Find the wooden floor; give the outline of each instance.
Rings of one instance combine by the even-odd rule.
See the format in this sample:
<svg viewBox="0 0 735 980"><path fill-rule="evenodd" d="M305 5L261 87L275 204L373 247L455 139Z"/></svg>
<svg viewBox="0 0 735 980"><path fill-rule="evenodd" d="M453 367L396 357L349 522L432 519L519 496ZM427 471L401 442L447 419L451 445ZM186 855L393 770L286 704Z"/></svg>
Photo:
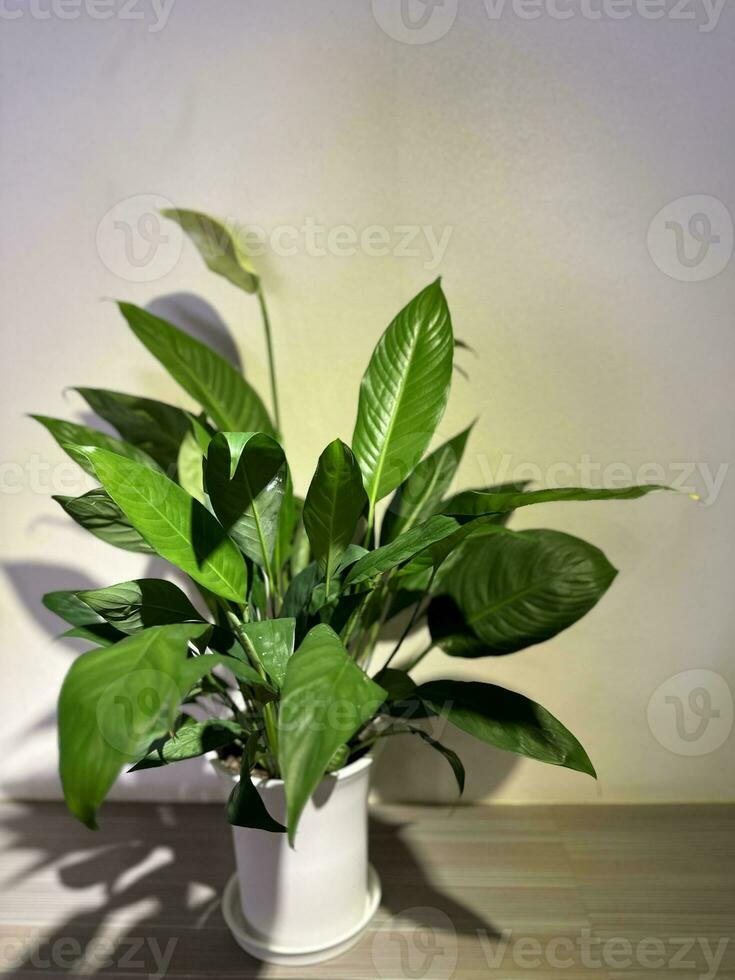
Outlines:
<svg viewBox="0 0 735 980"><path fill-rule="evenodd" d="M232 870L231 841L220 807L128 804L105 805L103 830L94 835L78 825L57 804L1 804L0 811L0 969L10 977L42 976L48 980L64 976L212 978L430 978L522 977L563 980L612 977L735 980L735 806L636 807L468 807L464 808L384 807L373 810L371 855L382 879L384 899L379 913L357 946L341 959L309 969L269 968L250 959L233 942L220 915L219 894Z"/></svg>

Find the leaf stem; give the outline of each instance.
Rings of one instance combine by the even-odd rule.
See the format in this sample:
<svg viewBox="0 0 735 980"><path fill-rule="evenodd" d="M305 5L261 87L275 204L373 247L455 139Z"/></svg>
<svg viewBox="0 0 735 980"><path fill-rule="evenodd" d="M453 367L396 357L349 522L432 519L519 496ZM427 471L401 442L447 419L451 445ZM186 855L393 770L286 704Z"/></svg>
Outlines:
<svg viewBox="0 0 735 980"><path fill-rule="evenodd" d="M275 366L275 362L270 321L264 293L260 284L256 290L261 312L266 343L272 404L276 431L278 439L281 440L281 423Z"/></svg>

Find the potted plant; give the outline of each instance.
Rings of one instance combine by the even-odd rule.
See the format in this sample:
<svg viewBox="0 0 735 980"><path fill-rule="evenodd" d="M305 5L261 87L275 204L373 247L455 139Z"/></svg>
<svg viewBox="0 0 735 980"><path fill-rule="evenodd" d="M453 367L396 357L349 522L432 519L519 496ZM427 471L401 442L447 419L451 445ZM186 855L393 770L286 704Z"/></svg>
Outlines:
<svg viewBox="0 0 735 980"><path fill-rule="evenodd" d="M608 588L617 572L599 549L575 537L550 530L510 531L505 525L513 510L540 502L635 498L662 487L640 486L622 490L562 489L531 490L516 484L449 493L472 426L425 455L447 402L457 345L440 281L430 284L397 315L378 342L362 381L351 448L336 438L323 450L303 501L296 495L282 444L271 334L262 285L231 229L191 210L165 212L189 234L210 268L259 300L269 356L273 416L241 373L206 346L171 324L130 303L119 303L126 324L202 409L199 415L149 398L94 388L76 389L89 406L119 433L119 439L82 425L35 415L61 446L99 485L78 498L54 498L77 523L110 545L167 559L191 579L190 596L170 581L143 578L102 588L48 593L43 602L94 647L72 663L59 698L60 774L67 806L89 828L97 827L97 811L121 770L163 766L211 752L233 784L225 812L233 829L239 880L228 885L224 910L239 941L256 956L280 962L313 962L338 953L356 938L377 904L380 888L367 863L366 817L370 751L378 740L410 734L444 756L463 790L464 770L458 756L433 736L423 720L437 716L490 745L596 776L581 742L547 710L519 693L477 681L441 679L417 685L410 673L430 648L454 658L498 657L550 639L588 613ZM405 624L390 654L376 670L372 657L385 625L401 615ZM426 622L432 642L422 653L406 658L402 644L413 628Z"/></svg>

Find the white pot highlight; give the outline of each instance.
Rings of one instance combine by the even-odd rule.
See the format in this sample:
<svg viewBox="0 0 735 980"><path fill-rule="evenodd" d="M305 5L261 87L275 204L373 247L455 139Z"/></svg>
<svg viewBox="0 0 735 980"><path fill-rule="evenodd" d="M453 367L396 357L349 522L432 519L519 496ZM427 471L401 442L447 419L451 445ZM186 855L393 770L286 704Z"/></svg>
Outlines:
<svg viewBox="0 0 735 980"><path fill-rule="evenodd" d="M355 942L377 907L380 896L379 880L368 864L367 804L371 758L366 756L323 779L301 815L293 850L289 845L286 835L239 827L232 827L237 871L237 885L231 880L223 899L223 913L239 944L253 955L271 962L306 965L336 956ZM283 781L277 779L252 779L272 817L285 824L286 805ZM227 776L231 784L238 777Z"/></svg>

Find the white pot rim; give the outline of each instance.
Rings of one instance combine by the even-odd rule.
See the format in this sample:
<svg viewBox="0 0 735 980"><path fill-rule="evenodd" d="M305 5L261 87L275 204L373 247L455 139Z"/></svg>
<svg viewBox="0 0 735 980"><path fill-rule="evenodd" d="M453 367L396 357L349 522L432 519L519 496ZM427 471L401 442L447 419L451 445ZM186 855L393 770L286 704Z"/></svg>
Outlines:
<svg viewBox="0 0 735 980"><path fill-rule="evenodd" d="M337 782L347 781L356 777L372 764L372 755L368 752L353 762L333 772L324 775L323 780L333 780ZM232 772L229 767L225 766L214 751L209 756L210 762L220 775L234 783L239 781L240 776ZM266 789L285 786L283 780L275 778L252 776L253 785Z"/></svg>

